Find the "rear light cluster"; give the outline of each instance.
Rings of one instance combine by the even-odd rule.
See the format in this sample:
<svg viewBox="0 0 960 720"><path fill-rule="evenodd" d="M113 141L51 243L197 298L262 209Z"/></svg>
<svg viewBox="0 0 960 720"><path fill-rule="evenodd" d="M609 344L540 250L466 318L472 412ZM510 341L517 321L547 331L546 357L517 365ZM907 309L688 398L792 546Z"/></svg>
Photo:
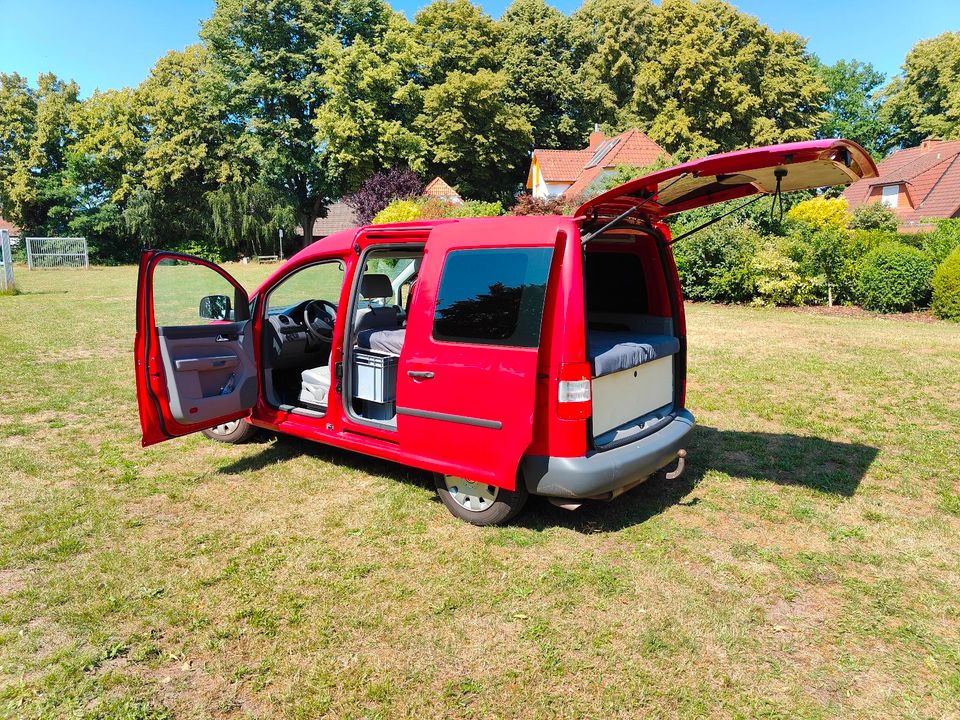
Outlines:
<svg viewBox="0 0 960 720"><path fill-rule="evenodd" d="M572 420L588 418L591 414L591 369L589 363L561 363L559 373L558 402L558 418Z"/></svg>

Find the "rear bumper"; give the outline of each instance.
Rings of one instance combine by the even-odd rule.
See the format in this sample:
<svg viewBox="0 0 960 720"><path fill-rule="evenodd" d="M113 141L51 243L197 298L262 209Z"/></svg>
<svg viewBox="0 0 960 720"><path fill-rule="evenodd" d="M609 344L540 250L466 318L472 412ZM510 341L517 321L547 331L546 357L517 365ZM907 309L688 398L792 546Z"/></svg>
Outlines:
<svg viewBox="0 0 960 720"><path fill-rule="evenodd" d="M641 481L676 459L694 425L694 416L683 408L669 424L650 435L623 446L600 452L594 452L583 457L569 457L526 456L520 461L525 482L530 493L560 498L586 498L600 496Z"/></svg>

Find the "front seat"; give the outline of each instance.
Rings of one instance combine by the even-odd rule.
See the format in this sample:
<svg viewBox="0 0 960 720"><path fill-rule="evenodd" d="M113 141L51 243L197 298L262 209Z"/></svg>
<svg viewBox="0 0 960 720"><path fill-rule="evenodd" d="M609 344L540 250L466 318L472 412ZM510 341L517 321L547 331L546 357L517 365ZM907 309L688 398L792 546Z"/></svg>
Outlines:
<svg viewBox="0 0 960 720"><path fill-rule="evenodd" d="M299 396L300 402L310 405L326 407L331 383L331 376L329 364L301 371L301 388Z"/></svg>
<svg viewBox="0 0 960 720"><path fill-rule="evenodd" d="M399 309L394 305L386 305L382 307L371 307L358 312L354 328L355 333L370 329L394 329L399 327ZM394 291L389 277L385 274L366 274L361 278L360 293L363 298L369 300L381 299L386 300L394 298Z"/></svg>

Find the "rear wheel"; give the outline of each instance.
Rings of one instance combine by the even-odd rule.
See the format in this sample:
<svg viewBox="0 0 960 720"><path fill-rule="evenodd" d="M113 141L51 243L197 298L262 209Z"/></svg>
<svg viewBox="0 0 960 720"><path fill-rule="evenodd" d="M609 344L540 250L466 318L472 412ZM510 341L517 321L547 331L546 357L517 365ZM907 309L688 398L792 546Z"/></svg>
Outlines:
<svg viewBox="0 0 960 720"><path fill-rule="evenodd" d="M216 426L202 431L205 436L216 441L233 444L238 444L246 442L253 438L259 430L243 419L226 422Z"/></svg>
<svg viewBox="0 0 960 720"><path fill-rule="evenodd" d="M514 517L523 509L529 495L522 479L518 478L515 491L508 491L488 484L474 482L450 475L435 474L435 483L437 492L442 502L453 515L469 523L479 526L486 526L502 524Z"/></svg>

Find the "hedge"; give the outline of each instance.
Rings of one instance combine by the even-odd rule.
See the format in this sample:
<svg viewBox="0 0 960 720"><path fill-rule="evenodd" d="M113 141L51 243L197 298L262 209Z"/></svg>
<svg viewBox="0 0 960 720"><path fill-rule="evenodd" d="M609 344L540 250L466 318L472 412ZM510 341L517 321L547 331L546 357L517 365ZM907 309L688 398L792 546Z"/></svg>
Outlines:
<svg viewBox="0 0 960 720"><path fill-rule="evenodd" d="M937 269L933 278L932 310L936 316L942 319L960 322L960 245L951 253Z"/></svg>
<svg viewBox="0 0 960 720"><path fill-rule="evenodd" d="M882 312L907 312L925 306L930 297L932 265L928 257L918 249L897 243L887 243L869 252L863 259L860 270L859 293L861 304L867 309Z"/></svg>

